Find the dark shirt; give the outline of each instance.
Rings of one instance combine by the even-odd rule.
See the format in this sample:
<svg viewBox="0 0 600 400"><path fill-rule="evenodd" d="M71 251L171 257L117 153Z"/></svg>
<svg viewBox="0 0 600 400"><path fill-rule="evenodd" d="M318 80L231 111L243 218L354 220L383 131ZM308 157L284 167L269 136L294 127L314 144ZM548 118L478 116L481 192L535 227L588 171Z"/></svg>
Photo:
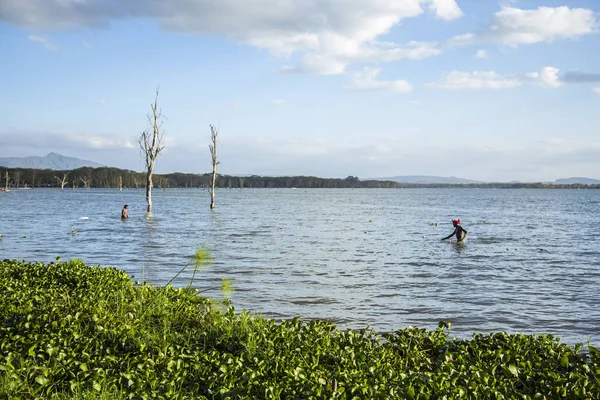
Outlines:
<svg viewBox="0 0 600 400"><path fill-rule="evenodd" d="M455 233L458 241L462 241L466 236L467 232L462 226L458 225L457 225L455 229Z"/></svg>
<svg viewBox="0 0 600 400"><path fill-rule="evenodd" d="M459 225L455 225L455 228L452 234L451 234L441 240L445 240L451 238L452 236L456 236L457 237L457 241L460 242L466 238L467 232L463 227Z"/></svg>

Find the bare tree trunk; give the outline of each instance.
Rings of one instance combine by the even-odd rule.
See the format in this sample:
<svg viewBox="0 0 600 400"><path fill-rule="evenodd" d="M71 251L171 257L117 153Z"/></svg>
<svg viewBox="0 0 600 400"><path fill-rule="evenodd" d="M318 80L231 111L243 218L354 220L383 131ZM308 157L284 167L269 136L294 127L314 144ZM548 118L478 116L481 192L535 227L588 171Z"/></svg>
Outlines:
<svg viewBox="0 0 600 400"><path fill-rule="evenodd" d="M61 191L64 191L64 186L68 183L66 179L68 175L68 174L65 173L63 176L63 178L61 179L57 176L55 176L55 177L60 184L61 186ZM74 183L73 186L74 188Z"/></svg>
<svg viewBox="0 0 600 400"><path fill-rule="evenodd" d="M153 173L153 166L149 166L148 169L146 176L146 191L145 195L147 203L147 212L150 214L152 211L152 200L151 193L153 185L152 175Z"/></svg>
<svg viewBox="0 0 600 400"><path fill-rule="evenodd" d="M9 175L8 171L5 171L5 191L8 191L9 181Z"/></svg>
<svg viewBox="0 0 600 400"><path fill-rule="evenodd" d="M90 188L90 179L87 178L87 176L83 176L85 177L80 177L81 182L83 183L84 187L85 188L89 190Z"/></svg>
<svg viewBox="0 0 600 400"><path fill-rule="evenodd" d="M212 176L212 181L210 195L211 193L211 198L210 209L214 209L215 205L215 189L217 174L217 167L219 163L217 156L217 144L218 130L212 125L210 125L211 135L211 143L209 144L209 148L211 155L211 160L213 169Z"/></svg>
<svg viewBox="0 0 600 400"><path fill-rule="evenodd" d="M162 132L162 114L157 105L159 90L156 90L155 102L151 104L152 114L148 116L148 121L152 128L152 132L148 129L144 130L139 136L138 140L141 150L145 153L146 177L146 191L147 211L149 215L152 211L152 202L151 193L153 185L152 177L153 175L156 159L160 153L164 148L161 143L164 132Z"/></svg>
<svg viewBox="0 0 600 400"><path fill-rule="evenodd" d="M123 186L122 177L121 175L119 178L119 191L122 191Z"/></svg>

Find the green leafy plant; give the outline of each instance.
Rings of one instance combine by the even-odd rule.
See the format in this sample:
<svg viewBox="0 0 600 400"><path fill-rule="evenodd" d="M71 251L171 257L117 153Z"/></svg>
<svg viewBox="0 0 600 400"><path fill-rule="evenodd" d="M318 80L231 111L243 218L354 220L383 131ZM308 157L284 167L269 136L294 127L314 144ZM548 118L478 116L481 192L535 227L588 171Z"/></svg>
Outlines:
<svg viewBox="0 0 600 400"><path fill-rule="evenodd" d="M569 399L600 399L600 352L588 343L585 353L581 344L572 348L550 335L525 335L500 332L487 335L475 334L468 340L450 337L450 324L442 321L434 331L410 327L383 334L370 329L341 331L328 321L292 319L278 322L255 316L245 311L238 313L231 306L221 310L212 306L211 300L186 287L134 285L126 273L113 268L89 267L77 258L68 262L32 263L9 260L0 263L0 398L109 399L180 398L209 399Z"/></svg>

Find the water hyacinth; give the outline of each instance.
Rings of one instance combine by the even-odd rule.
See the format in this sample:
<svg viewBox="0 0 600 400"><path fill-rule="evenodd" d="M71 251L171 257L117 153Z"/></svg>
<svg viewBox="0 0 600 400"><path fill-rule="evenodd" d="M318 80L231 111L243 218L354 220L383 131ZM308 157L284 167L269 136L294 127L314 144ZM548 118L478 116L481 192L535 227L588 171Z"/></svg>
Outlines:
<svg viewBox="0 0 600 400"><path fill-rule="evenodd" d="M236 313L232 306L221 311L211 305L211 300L187 288L157 287L148 284L134 285L126 273L112 268L89 267L79 260L46 264L4 260L0 267L0 398L71 398L322 399L596 399L600 397L600 353L591 345L571 348L553 336L498 333L487 335L476 334L467 340L451 338L448 323L442 323L433 331L411 327L380 335L372 330L340 330L328 321L303 321L298 318L278 322L254 316L246 312Z"/></svg>

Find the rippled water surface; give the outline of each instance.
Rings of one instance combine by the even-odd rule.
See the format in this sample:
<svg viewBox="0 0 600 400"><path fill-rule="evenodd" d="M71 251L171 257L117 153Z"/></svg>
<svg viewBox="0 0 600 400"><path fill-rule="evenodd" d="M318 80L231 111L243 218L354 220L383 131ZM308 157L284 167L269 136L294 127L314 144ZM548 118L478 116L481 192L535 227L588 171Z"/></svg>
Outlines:
<svg viewBox="0 0 600 400"><path fill-rule="evenodd" d="M146 219L143 190L14 190L0 195L0 259L13 258L31 261L82 258L86 263L121 268L138 279L163 285L185 264L200 245L210 249L216 262L200 272L195 286L212 296L220 297L220 280L231 277L235 289L232 299L233 306L278 319L296 316L330 319L341 328L372 327L381 332L413 325L433 329L441 319L452 322L452 334L464 338L475 332L499 331L555 334L568 343L585 342L600 343L600 191L592 190L361 189L218 190L215 211L209 211L209 194L204 190L154 190L154 217ZM452 232L452 217L459 217L470 235L463 246L438 240ZM120 221L121 207L129 203L130 220ZM192 271L175 284L186 285Z"/></svg>

